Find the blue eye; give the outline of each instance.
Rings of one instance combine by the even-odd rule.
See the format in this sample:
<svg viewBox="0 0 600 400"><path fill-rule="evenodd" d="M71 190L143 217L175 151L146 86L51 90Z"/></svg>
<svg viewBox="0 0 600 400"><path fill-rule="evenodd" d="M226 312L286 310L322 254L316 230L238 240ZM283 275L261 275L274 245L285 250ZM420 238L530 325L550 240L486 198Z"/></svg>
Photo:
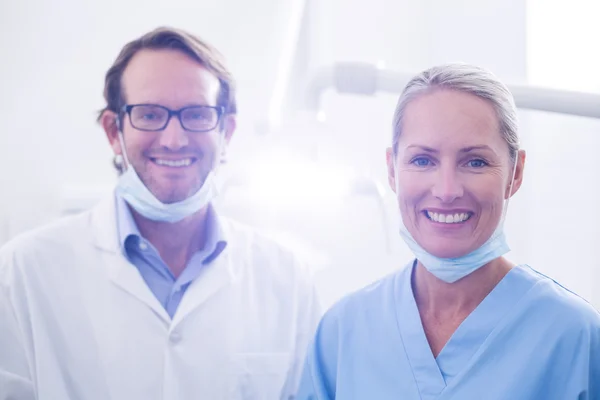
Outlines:
<svg viewBox="0 0 600 400"><path fill-rule="evenodd" d="M143 115L142 118L146 120L154 120L158 118L156 114L154 113L147 113Z"/></svg>
<svg viewBox="0 0 600 400"><path fill-rule="evenodd" d="M479 159L475 159L470 161L466 164L470 167L475 168L481 168L488 165L488 163L483 160Z"/></svg>
<svg viewBox="0 0 600 400"><path fill-rule="evenodd" d="M210 116L206 114L208 113L195 112L185 116L187 118L195 120L209 120L210 118Z"/></svg>
<svg viewBox="0 0 600 400"><path fill-rule="evenodd" d="M411 163L419 167L426 167L431 165L431 161L428 159L423 157L419 157L412 160Z"/></svg>

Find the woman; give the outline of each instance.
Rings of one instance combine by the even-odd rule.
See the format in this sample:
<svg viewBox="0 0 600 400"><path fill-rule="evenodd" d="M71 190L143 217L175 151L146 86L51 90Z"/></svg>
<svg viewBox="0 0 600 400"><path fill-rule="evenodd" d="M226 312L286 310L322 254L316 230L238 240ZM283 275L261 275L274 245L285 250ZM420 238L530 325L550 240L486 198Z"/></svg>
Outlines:
<svg viewBox="0 0 600 400"><path fill-rule="evenodd" d="M417 258L406 268L342 299L323 317L307 357L298 399L375 399L431 400L467 399L600 399L600 315L593 307L555 282L525 265L515 265L502 256L509 251L503 232L503 222L509 198L517 192L523 181L525 152L519 149L516 108L509 90L488 71L473 66L453 64L430 68L411 80L400 97L394 117L392 146L387 152L389 183L396 194L402 221L401 235Z"/></svg>

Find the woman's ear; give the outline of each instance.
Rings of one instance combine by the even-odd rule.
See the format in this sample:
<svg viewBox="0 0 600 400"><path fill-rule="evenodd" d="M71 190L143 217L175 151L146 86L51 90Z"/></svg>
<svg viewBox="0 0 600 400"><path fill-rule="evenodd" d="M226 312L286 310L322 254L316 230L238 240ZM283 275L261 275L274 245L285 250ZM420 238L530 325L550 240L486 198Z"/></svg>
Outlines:
<svg viewBox="0 0 600 400"><path fill-rule="evenodd" d="M525 164L526 158L526 154L525 150L519 150L516 157L516 164L514 172L514 179L512 183L512 191L511 188L511 182L509 181L506 189L505 198L507 199L511 197L518 191L521 186L523 181Z"/></svg>

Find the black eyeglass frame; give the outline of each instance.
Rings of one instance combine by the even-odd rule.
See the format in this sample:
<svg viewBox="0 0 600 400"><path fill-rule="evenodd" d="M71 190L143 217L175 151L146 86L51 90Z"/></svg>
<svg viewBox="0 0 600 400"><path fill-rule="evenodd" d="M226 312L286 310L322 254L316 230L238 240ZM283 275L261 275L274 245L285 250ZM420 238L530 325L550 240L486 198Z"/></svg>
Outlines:
<svg viewBox="0 0 600 400"><path fill-rule="evenodd" d="M225 112L225 108L221 106L213 106L197 105L184 107L177 110L172 110L162 105L149 103L142 103L138 104L127 104L122 106L120 110L122 114L128 114L130 125L137 130L151 132L157 132L165 129L173 116L176 116L184 130L197 133L207 132L216 128L219 124ZM166 121L162 127L154 129L140 128L135 125L131 117L131 113L134 108L140 106L147 106L160 108L166 111L168 115ZM181 117L181 113L189 109L197 109L195 108L214 109L217 113L217 118L213 127L199 130L187 128L184 123Z"/></svg>

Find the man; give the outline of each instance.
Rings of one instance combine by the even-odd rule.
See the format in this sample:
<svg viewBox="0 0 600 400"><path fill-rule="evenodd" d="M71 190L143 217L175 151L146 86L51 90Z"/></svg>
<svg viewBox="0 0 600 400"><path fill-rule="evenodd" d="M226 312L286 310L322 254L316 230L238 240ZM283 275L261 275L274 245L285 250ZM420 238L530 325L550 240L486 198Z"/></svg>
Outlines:
<svg viewBox="0 0 600 400"><path fill-rule="evenodd" d="M217 216L210 203L215 194L214 173L235 130L236 103L233 81L216 50L196 37L179 30L159 28L126 45L106 75L105 96L107 104L99 119L115 154L115 165L122 171L114 194L90 211L26 233L6 244L0 251L0 399L263 399L294 398L305 350L320 316L309 272L301 267L290 253L249 230Z"/></svg>

